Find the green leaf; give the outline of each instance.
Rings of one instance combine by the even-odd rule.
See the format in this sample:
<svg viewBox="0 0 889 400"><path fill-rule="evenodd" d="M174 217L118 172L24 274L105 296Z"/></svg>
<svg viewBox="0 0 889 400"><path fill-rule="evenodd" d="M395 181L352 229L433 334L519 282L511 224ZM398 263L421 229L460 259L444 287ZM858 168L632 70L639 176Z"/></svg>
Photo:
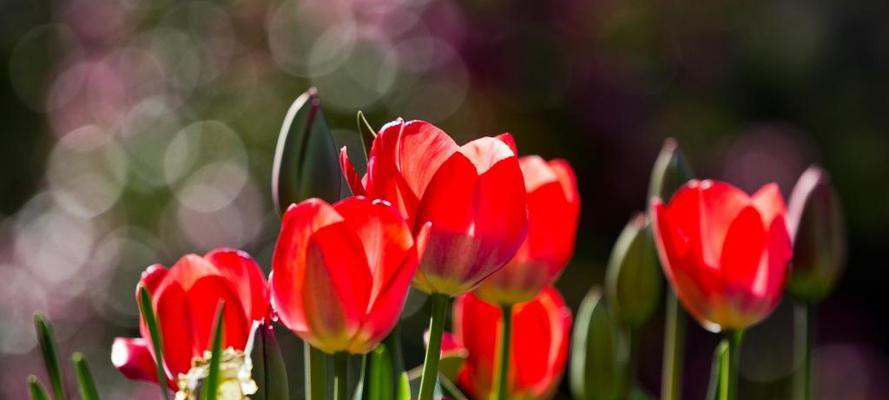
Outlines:
<svg viewBox="0 0 889 400"><path fill-rule="evenodd" d="M288 378L282 355L274 333L274 328L269 324L255 322L251 334L251 338L248 342L247 354L251 359L253 367L252 372L253 379L257 383L258 391L251 398L255 400L289 400Z"/></svg>
<svg viewBox="0 0 889 400"><path fill-rule="evenodd" d="M666 203L677 189L693 178L693 173L680 150L676 141L669 137L664 143L662 148L656 160L651 173L648 195L650 200L656 197L660 198Z"/></svg>
<svg viewBox="0 0 889 400"><path fill-rule="evenodd" d="M624 393L626 367L628 360L628 346L620 332L619 328L598 288L592 288L581 304L577 314L572 340L570 383L575 398L581 400L597 399L616 400Z"/></svg>
<svg viewBox="0 0 889 400"><path fill-rule="evenodd" d="M225 323L224 316L225 302L220 300L214 321L213 338L211 346L211 357L209 361L208 374L201 391L201 399L206 400L216 400L218 392L219 382L219 372L221 363L222 351L222 342L224 337Z"/></svg>
<svg viewBox="0 0 889 400"><path fill-rule="evenodd" d="M272 175L272 195L277 209L283 214L289 205L313 197L317 197L332 203L340 198L341 178L336 149L326 120L320 107L320 101L316 90L312 88L294 101L286 114L278 139L274 160Z"/></svg>
<svg viewBox="0 0 889 400"><path fill-rule="evenodd" d="M39 382L36 376L32 375L27 378L29 390L30 399L35 400L49 400L49 397L46 391L43 387Z"/></svg>
<svg viewBox="0 0 889 400"><path fill-rule="evenodd" d="M706 398L708 400L716 400L721 398L725 395L721 392L726 389L722 387L721 382L723 374L728 374L729 342L724 340L718 345L714 353L711 370L711 375Z"/></svg>
<svg viewBox="0 0 889 400"><path fill-rule="evenodd" d="M72 355L72 360L74 367L80 395L82 400L97 400L100 398L89 367L87 362L83 357L82 353L77 352Z"/></svg>
<svg viewBox="0 0 889 400"><path fill-rule="evenodd" d="M369 154L373 141L377 135L375 130L367 120L363 112L358 110L357 115L357 120L358 130L362 139L363 147L365 154Z"/></svg>
<svg viewBox="0 0 889 400"><path fill-rule="evenodd" d="M322 351L311 346L308 342L304 342L305 389L306 399L324 399L332 397L332 382L328 378L328 369L332 357L330 357Z"/></svg>
<svg viewBox="0 0 889 400"><path fill-rule="evenodd" d="M44 314L38 312L34 314L33 318L45 366L52 385L55 398L62 400L66 398L66 396L57 348L51 325Z"/></svg>
<svg viewBox="0 0 889 400"><path fill-rule="evenodd" d="M139 305L142 316L149 330L150 337L156 360L156 372L158 379L158 384L162 393L163 399L169 400L169 396L163 358L163 340L160 331L159 322L156 317L149 292L144 286L140 286L139 291Z"/></svg>
<svg viewBox="0 0 889 400"><path fill-rule="evenodd" d="M631 328L637 329L650 319L662 299L662 281L654 241L649 227L643 214L638 214L631 219L618 238L613 248L606 272L606 294L609 302L618 317Z"/></svg>
<svg viewBox="0 0 889 400"><path fill-rule="evenodd" d="M400 327L396 326L383 342L366 357L362 374L361 393L361 400L387 400L392 399L407 400L411 398L407 373L404 368L400 342Z"/></svg>
<svg viewBox="0 0 889 400"><path fill-rule="evenodd" d="M440 389L443 395L447 398L455 400L468 400L467 396L462 393L457 386L447 377L440 374L439 377L439 383Z"/></svg>

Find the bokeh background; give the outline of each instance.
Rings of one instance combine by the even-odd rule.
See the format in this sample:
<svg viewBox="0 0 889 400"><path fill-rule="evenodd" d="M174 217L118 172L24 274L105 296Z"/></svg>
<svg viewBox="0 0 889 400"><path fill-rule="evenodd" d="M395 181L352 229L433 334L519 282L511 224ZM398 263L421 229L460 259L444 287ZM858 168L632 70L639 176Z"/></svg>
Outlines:
<svg viewBox="0 0 889 400"><path fill-rule="evenodd" d="M45 310L56 325L63 355L84 350L107 399L154 398L154 386L125 380L110 365L109 350L113 337L137 335L134 287L142 268L153 262L172 264L180 255L230 245L251 251L267 269L278 224L270 197L270 171L276 138L289 103L309 86L318 87L327 116L337 130L353 130L356 110L364 110L375 127L399 116L436 122L461 142L483 135L512 131L522 152L569 159L577 170L583 204L577 254L558 284L574 310L588 289L602 282L604 265L617 234L634 211L644 208L649 170L665 137L676 136L698 176L724 179L750 191L773 180L788 195L797 176L812 162L831 171L848 220L849 267L835 294L818 308L815 372L816 399L883 399L889 397L889 329L884 306L889 210L889 3L881 1L723 0L700 2L642 0L480 1L456 0L295 0L277 1L1 0L0 13L0 398L25 399L25 375L42 372L31 322L32 311ZM787 300L767 322L749 333L742 358L742 398L786 399L790 373L800 364L793 350L794 311ZM685 398L703 399L715 337L690 324ZM642 333L641 384L656 396L659 387L662 317L660 312ZM423 311L404 322L408 367L421 363ZM299 344L283 331L294 390L301 388ZM422 298L412 298L408 310L422 309ZM567 398L567 384L563 383L559 398Z"/></svg>

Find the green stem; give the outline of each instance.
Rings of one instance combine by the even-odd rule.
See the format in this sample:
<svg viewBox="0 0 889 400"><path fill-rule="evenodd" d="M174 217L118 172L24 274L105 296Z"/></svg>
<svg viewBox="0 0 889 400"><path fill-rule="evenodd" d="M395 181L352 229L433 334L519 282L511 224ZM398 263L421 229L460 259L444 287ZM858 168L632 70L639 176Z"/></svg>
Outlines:
<svg viewBox="0 0 889 400"><path fill-rule="evenodd" d="M495 382L497 390L492 398L499 400L506 400L509 396L509 359L511 342L512 324L512 305L504 305L501 307L502 313L502 328L500 334L500 346L497 353L498 371Z"/></svg>
<svg viewBox="0 0 889 400"><path fill-rule="evenodd" d="M720 383L723 389L721 393L720 400L736 400L738 391L738 379L740 352L740 347L743 335L743 330L736 331L727 331L725 340L728 340L728 356L726 361L721 370Z"/></svg>
<svg viewBox="0 0 889 400"><path fill-rule="evenodd" d="M311 400L321 400L327 398L327 372L326 355L321 351L313 347L308 343L304 342L305 383L306 399Z"/></svg>
<svg viewBox="0 0 889 400"><path fill-rule="evenodd" d="M334 400L348 400L348 353L342 352L334 354L334 367L335 371L334 380Z"/></svg>
<svg viewBox="0 0 889 400"><path fill-rule="evenodd" d="M807 400L811 399L811 378L812 370L811 355L814 342L815 312L815 305L811 303L804 303L796 306L797 318L797 337L796 341L799 345L798 350L803 356L801 367L797 370L795 378L794 398L798 400Z"/></svg>
<svg viewBox="0 0 889 400"><path fill-rule="evenodd" d="M449 299L446 295L440 294L434 294L429 297L432 304L430 323L430 337L426 352L419 392L419 400L432 400L437 379L439 362L441 349L441 341L446 317L447 305Z"/></svg>
<svg viewBox="0 0 889 400"><path fill-rule="evenodd" d="M685 313L679 304L674 292L669 289L666 302L666 312L662 377L662 384L661 391L663 400L681 400L682 389L683 361L685 338Z"/></svg>

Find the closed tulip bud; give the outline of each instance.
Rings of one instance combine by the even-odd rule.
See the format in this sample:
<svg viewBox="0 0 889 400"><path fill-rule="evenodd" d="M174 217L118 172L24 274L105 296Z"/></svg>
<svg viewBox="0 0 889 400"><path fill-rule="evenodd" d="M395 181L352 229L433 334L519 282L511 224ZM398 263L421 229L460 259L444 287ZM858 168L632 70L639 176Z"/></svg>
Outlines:
<svg viewBox="0 0 889 400"><path fill-rule="evenodd" d="M791 295L808 302L819 302L831 292L844 268L846 251L844 222L838 199L830 183L830 178L826 171L814 166L807 169L798 180L791 195L788 213L788 223L793 245L793 263L787 289Z"/></svg>
<svg viewBox="0 0 889 400"><path fill-rule="evenodd" d="M147 289L161 330L163 362L167 380L171 387L180 374L188 374L195 360L206 361L205 352L210 350L211 338L216 310L221 300L225 302L225 326L222 346L238 352L244 352L254 321L264 321L268 315L269 296L266 282L261 270L254 260L246 253L236 250L220 249L211 252L204 256L188 255L183 257L169 269L159 265L150 266L142 275L136 293L143 287ZM112 362L127 378L156 381L154 353L147 325L143 319L140 324L141 338L116 338L112 348Z"/></svg>
<svg viewBox="0 0 889 400"><path fill-rule="evenodd" d="M506 305L529 301L544 287L551 284L560 274L570 259L573 253L580 208L580 201L574 171L566 161L557 159L548 162L537 156L525 156L519 160L524 177L528 206L528 235L516 254L508 264L483 281L476 291L478 296L489 302Z"/></svg>
<svg viewBox="0 0 889 400"><path fill-rule="evenodd" d="M471 290L481 281L504 266L516 253L525 238L527 226L526 196L522 172L509 135L505 134L498 137L484 137L459 146L442 130L424 121L403 121L399 119L384 126L373 140L366 175L359 177L347 154L341 152L340 164L353 193L386 200L398 209L416 235L428 225L429 237L413 284L424 292L455 296Z"/></svg>
<svg viewBox="0 0 889 400"><path fill-rule="evenodd" d="M417 265L417 250L409 229L396 209L381 200L371 200L361 197L352 197L331 205L319 199L310 199L290 207L284 215L281 229L272 260L271 291L272 304L281 322L293 332L316 348L328 353L347 352L360 355L369 352L386 337L398 321Z"/></svg>
<svg viewBox="0 0 889 400"><path fill-rule="evenodd" d="M678 147L677 142L672 138L666 139L653 167L650 179L648 195L650 200L654 198L660 198L666 201L672 196L675 191L693 177L692 171Z"/></svg>
<svg viewBox="0 0 889 400"><path fill-rule="evenodd" d="M657 254L650 230L643 214L637 214L626 226L617 240L611 254L606 273L606 295L617 317L632 328L639 328L649 319L657 307L661 298L661 274L657 261Z"/></svg>
<svg viewBox="0 0 889 400"><path fill-rule="evenodd" d="M510 348L510 365L506 398L519 400L542 399L550 398L558 386L566 366L572 313L557 290L551 286L545 288L531 301L515 305L512 310L512 340ZM442 349L444 353L458 354L464 350L468 356L457 372L457 383L473 399L489 399L494 389L497 352L499 345L499 328L502 324L501 307L484 301L472 293L457 297L453 307L453 336L445 336L449 339L443 342Z"/></svg>
<svg viewBox="0 0 889 400"><path fill-rule="evenodd" d="M712 331L729 330L741 330L758 323L771 313L778 304L785 286L792 250L786 223L785 203L776 184L765 185L751 196L727 183L707 180L703 181L692 180L677 191L667 205L657 198L652 202L651 215L659 256L665 273L681 303L704 327Z"/></svg>
<svg viewBox="0 0 889 400"><path fill-rule="evenodd" d="M629 345L621 335L617 322L598 288L594 288L585 297L578 311L572 339L571 366L571 387L574 398L581 400L617 400L623 395L626 381L626 367L629 360Z"/></svg>
<svg viewBox="0 0 889 400"><path fill-rule="evenodd" d="M336 148L326 120L320 106L320 100L316 90L313 88L297 98L289 108L279 135L273 162L272 179L272 197L279 212L283 213L289 205L314 196L330 201L338 200L341 196L341 177L338 165Z"/></svg>

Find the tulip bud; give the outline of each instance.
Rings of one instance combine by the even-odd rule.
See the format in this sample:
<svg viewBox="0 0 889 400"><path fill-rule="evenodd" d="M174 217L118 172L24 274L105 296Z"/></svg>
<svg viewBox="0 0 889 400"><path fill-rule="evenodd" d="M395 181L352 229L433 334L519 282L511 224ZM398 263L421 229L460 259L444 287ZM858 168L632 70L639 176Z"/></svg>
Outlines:
<svg viewBox="0 0 889 400"><path fill-rule="evenodd" d="M686 182L693 178L693 174L684 157L678 147L676 140L672 138L666 139L653 167L650 179L648 195L649 202L652 198L660 198L667 202L674 192Z"/></svg>
<svg viewBox="0 0 889 400"><path fill-rule="evenodd" d="M274 160L272 175L272 196L280 213L284 213L289 205L311 197L317 197L329 201L337 201L341 196L341 180L338 161L338 154L326 120L320 107L320 100L316 91L313 87L294 101L286 114L278 139Z"/></svg>
<svg viewBox="0 0 889 400"><path fill-rule="evenodd" d="M616 242L607 268L605 292L616 316L632 328L639 328L651 317L659 302L661 295L661 280L656 251L649 227L643 214L637 214L626 226Z"/></svg>
<svg viewBox="0 0 889 400"><path fill-rule="evenodd" d="M628 343L623 339L615 320L601 294L597 288L593 288L585 297L579 308L572 340L571 365L571 387L574 398L582 400L617 400L624 392L629 354Z"/></svg>
<svg viewBox="0 0 889 400"><path fill-rule="evenodd" d="M830 183L829 175L819 167L814 166L807 169L796 183L789 202L788 218L790 234L793 241L793 264L788 284L788 292L798 298L808 302L817 302L825 298L832 290L844 267L846 250L844 222L838 199Z"/></svg>

